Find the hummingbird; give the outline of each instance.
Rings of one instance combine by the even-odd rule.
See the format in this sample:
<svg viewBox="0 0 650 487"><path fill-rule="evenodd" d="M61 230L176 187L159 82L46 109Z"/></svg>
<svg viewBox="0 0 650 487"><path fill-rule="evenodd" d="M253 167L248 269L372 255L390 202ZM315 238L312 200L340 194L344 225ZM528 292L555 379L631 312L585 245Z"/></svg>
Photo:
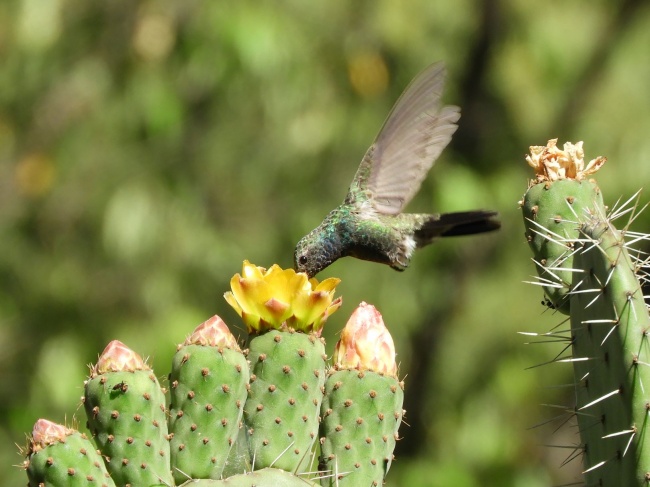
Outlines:
<svg viewBox="0 0 650 487"><path fill-rule="evenodd" d="M501 228L495 211L480 210L435 214L401 212L418 191L424 178L457 129L456 123L460 117L460 109L455 106L441 106L440 100L446 76L444 64L439 62L431 65L414 78L394 105L375 140L365 154L353 179L343 203L328 214L322 223L299 241L294 251L294 269L312 277L340 258L347 256L389 265L400 272L407 268L415 250L431 243L438 237L466 235L487 232Z"/></svg>

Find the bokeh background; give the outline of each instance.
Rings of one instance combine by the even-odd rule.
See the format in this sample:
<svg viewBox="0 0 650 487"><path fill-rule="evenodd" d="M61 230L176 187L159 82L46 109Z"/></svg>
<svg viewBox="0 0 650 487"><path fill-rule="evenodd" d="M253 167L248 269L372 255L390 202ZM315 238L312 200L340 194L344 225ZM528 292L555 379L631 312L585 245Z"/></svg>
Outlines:
<svg viewBox="0 0 650 487"><path fill-rule="evenodd" d="M445 60L449 71L446 101L462 106L461 126L409 209L416 211L488 208L500 211L504 226L499 234L448 240L418 252L406 273L351 259L340 260L318 277L342 277L343 308L327 324L329 351L352 309L362 300L378 306L394 336L407 389L407 418L387 486L547 486L580 482L580 459L569 461L579 438L563 408L572 406L571 367L557 363L534 368L561 353L563 344L529 344L520 331L545 332L563 320L541 304L542 290L524 283L533 272L518 205L530 175L523 158L530 145L544 145L549 138L585 142L587 160L602 154L609 159L598 178L609 205L650 183L650 3L639 0L548 0L542 4L526 0L288 1L156 1L4 0L0 5L0 458L4 485L25 485L16 448L39 416L61 422L82 416L78 405L87 368L110 339L118 338L149 358L159 376L166 376L175 345L198 324L217 312L244 338L239 319L221 297L245 258L259 265L291 266L294 243L342 199L359 161L400 92L417 72L436 60ZM635 222L635 230L649 229L648 213Z"/></svg>

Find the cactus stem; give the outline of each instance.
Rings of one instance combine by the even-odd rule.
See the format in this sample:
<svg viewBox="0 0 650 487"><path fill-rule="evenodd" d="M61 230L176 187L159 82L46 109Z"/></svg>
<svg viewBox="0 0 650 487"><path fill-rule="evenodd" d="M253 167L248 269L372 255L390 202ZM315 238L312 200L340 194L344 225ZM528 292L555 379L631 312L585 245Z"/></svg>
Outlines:
<svg viewBox="0 0 650 487"><path fill-rule="evenodd" d="M555 200L546 198L546 208L529 198L524 215L529 243L535 252L533 260L539 275L528 283L544 287L552 308L571 315L571 329L562 331L554 330L549 333L523 333L534 343L567 343L556 357L547 363L572 363L574 368L577 405L543 423L566 422L576 417L583 443L574 447L562 465L582 457L585 479L591 485L595 479L603 485L629 485L632 479L643 481L645 472L643 463L647 461L647 442L644 438L648 419L643 380L648 373L638 366L646 349L648 324L647 307L641 286L650 280L648 254L632 248L636 243L650 239L647 234L629 231L629 226L648 205L639 205L639 192L624 200L619 199L611 210L598 201L582 208L570 206L557 190ZM612 221L626 217L623 228L618 230L612 226ZM575 216L575 234L571 237L571 215ZM557 211L565 216L559 221L552 217ZM571 357L565 355L569 346L573 349ZM564 228L554 226L560 222L569 224Z"/></svg>

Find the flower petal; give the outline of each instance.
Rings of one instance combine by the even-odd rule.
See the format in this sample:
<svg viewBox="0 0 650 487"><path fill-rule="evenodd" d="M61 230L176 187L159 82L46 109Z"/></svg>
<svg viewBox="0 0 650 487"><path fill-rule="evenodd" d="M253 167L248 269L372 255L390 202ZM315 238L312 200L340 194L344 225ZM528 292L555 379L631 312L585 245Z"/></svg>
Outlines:
<svg viewBox="0 0 650 487"><path fill-rule="evenodd" d="M224 297L228 304L238 313L241 318L242 315L242 308L240 307L238 302L233 294L234 293L230 291L225 293L224 292Z"/></svg>
<svg viewBox="0 0 650 487"><path fill-rule="evenodd" d="M563 179L574 179L579 181L585 179L585 177L594 173L604 164L607 158L599 157L589 162L586 168L584 162L584 150L582 141L575 143L567 142L563 145L563 149L557 148L557 139L550 139L546 146L530 146L530 155L526 155L526 160L529 165L535 169L537 182L552 181Z"/></svg>
<svg viewBox="0 0 650 487"><path fill-rule="evenodd" d="M264 268L256 266L252 264L246 259L243 264L242 273L243 278L258 279L263 279L263 276L266 271Z"/></svg>

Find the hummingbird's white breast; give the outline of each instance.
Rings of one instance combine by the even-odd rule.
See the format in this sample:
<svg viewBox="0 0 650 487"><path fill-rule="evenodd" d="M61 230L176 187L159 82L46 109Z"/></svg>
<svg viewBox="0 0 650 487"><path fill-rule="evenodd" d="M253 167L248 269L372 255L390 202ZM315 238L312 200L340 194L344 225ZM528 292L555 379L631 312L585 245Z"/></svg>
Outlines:
<svg viewBox="0 0 650 487"><path fill-rule="evenodd" d="M406 258L410 260L417 246L415 239L411 235L407 235L402 239L402 244Z"/></svg>

